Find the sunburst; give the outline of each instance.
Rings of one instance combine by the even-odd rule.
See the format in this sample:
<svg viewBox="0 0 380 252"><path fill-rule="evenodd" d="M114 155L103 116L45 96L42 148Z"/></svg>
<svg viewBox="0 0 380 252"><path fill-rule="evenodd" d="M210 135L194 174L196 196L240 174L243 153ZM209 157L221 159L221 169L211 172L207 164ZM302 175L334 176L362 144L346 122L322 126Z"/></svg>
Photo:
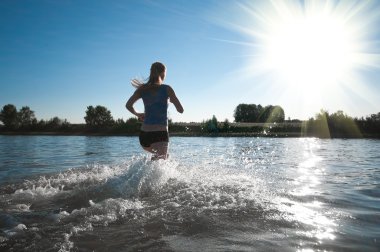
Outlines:
<svg viewBox="0 0 380 252"><path fill-rule="evenodd" d="M307 105L316 112L321 108L327 108L332 104L342 107L346 96L341 94L347 90L362 97L371 96L369 89L364 85L363 70L380 67L380 55L376 45L377 41L373 34L377 32L375 26L380 17L378 5L373 1L309 1L249 1L238 5L222 23L247 37L247 41L236 41L241 44L247 44L249 59L243 72L246 77L260 76L270 79L272 88L281 89L284 96L280 99L299 99L297 106Z"/></svg>

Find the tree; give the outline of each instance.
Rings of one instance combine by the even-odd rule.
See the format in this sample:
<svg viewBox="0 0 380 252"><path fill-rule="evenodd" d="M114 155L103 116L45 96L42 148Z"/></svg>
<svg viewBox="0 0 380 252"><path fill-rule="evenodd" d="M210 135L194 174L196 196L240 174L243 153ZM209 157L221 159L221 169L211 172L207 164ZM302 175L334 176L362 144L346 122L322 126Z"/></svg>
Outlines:
<svg viewBox="0 0 380 252"><path fill-rule="evenodd" d="M113 117L112 117L111 113L106 107L98 105L94 108L93 106L88 106L86 111L86 115L84 118L87 126L89 126L95 128L100 128L109 126L113 125L114 121Z"/></svg>
<svg viewBox="0 0 380 252"><path fill-rule="evenodd" d="M234 112L235 123L236 122L256 122L260 114L261 110L261 105L256 106L255 104L239 104L236 108Z"/></svg>
<svg viewBox="0 0 380 252"><path fill-rule="evenodd" d="M120 118L116 120L115 119L114 124L117 126L122 126L126 124L126 121L125 123L123 119Z"/></svg>
<svg viewBox="0 0 380 252"><path fill-rule="evenodd" d="M126 124L134 125L138 123L140 121L135 117L130 117L130 118L126 120Z"/></svg>
<svg viewBox="0 0 380 252"><path fill-rule="evenodd" d="M264 122L270 123L279 122L284 122L285 118L284 110L279 106L274 106L270 105L265 108L267 111Z"/></svg>
<svg viewBox="0 0 380 252"><path fill-rule="evenodd" d="M34 111L33 111L27 106L23 106L18 113L18 119L19 123L22 128L28 128L31 126L36 124L37 122L36 118L35 117Z"/></svg>
<svg viewBox="0 0 380 252"><path fill-rule="evenodd" d="M217 116L213 115L212 119L206 120L204 123L203 121L202 130L207 132L210 133L217 133L219 131L217 118L215 117Z"/></svg>
<svg viewBox="0 0 380 252"><path fill-rule="evenodd" d="M234 112L235 122L260 122L264 123L271 122L283 122L285 118L284 110L279 106L275 106L269 105L263 108L259 103L259 105L253 104L239 104L236 108Z"/></svg>
<svg viewBox="0 0 380 252"><path fill-rule="evenodd" d="M314 122L314 124L312 125L314 133L316 133L318 137L325 138L329 138L331 137L329 125L329 119L330 115L329 115L328 111L321 109L320 113L316 114Z"/></svg>
<svg viewBox="0 0 380 252"><path fill-rule="evenodd" d="M363 117L360 119L355 119L356 123L359 125L361 130L365 133L369 133L377 135L379 138L380 136L380 112L376 113L378 114L372 114L364 119Z"/></svg>
<svg viewBox="0 0 380 252"><path fill-rule="evenodd" d="M3 123L6 128L10 130L12 130L17 129L19 125L17 109L16 108L13 104L9 104L4 106L0 113L0 119Z"/></svg>
<svg viewBox="0 0 380 252"><path fill-rule="evenodd" d="M69 124L66 119L63 120L57 117L54 117L50 119L46 124L47 128L51 130L55 130L69 125Z"/></svg>
<svg viewBox="0 0 380 252"><path fill-rule="evenodd" d="M351 117L347 115L342 111L340 110L334 113L330 114L325 110L322 109L314 118L309 119L306 123L306 129L307 135L311 135L323 138L338 137L346 137L353 138L362 137L360 125L364 129L362 124L356 119L355 120ZM367 131L371 133L371 130Z"/></svg>
<svg viewBox="0 0 380 252"><path fill-rule="evenodd" d="M343 111L340 110L330 115L329 120L330 131L332 131L335 135L351 137L361 137L362 135L358 126L355 122L353 118L345 114Z"/></svg>
<svg viewBox="0 0 380 252"><path fill-rule="evenodd" d="M271 105L267 105L269 106L265 106L261 112L259 117L257 121L263 123L269 122L268 121L269 117L270 119L271 112L273 108L273 106Z"/></svg>
<svg viewBox="0 0 380 252"><path fill-rule="evenodd" d="M367 121L375 123L378 122L380 122L380 112L376 113L378 114L372 114L368 117L366 119Z"/></svg>
<svg viewBox="0 0 380 252"><path fill-rule="evenodd" d="M225 119L224 123L223 121L222 131L224 132L228 132L230 129L230 124L228 119Z"/></svg>

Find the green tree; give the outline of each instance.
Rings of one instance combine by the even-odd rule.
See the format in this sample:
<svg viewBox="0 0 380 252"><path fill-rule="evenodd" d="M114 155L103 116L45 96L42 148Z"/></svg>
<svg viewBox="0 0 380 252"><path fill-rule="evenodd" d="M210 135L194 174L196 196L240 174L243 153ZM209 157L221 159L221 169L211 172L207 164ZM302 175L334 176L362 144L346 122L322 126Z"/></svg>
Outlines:
<svg viewBox="0 0 380 252"><path fill-rule="evenodd" d="M141 124L136 117L131 117L125 121L122 119L117 119L114 123L112 127L112 131L116 133L117 133L138 134L140 130Z"/></svg>
<svg viewBox="0 0 380 252"><path fill-rule="evenodd" d="M46 122L46 126L48 130L56 130L61 129L68 128L69 124L67 120L65 119L61 119L58 117L53 117L48 121Z"/></svg>
<svg viewBox="0 0 380 252"><path fill-rule="evenodd" d="M26 129L24 128L29 128L33 125L35 125L37 124L37 120L34 113L28 106L25 106L21 108L18 113L18 119L20 127Z"/></svg>
<svg viewBox="0 0 380 252"><path fill-rule="evenodd" d="M240 104L235 108L234 114L235 122L260 122L264 123L269 122L283 122L285 118L285 114L283 109L279 106L274 106L270 105L263 107L259 104L260 105L252 104Z"/></svg>
<svg viewBox="0 0 380 252"><path fill-rule="evenodd" d="M139 123L139 120L135 117L130 117L130 118L126 120L126 124L134 125Z"/></svg>
<svg viewBox="0 0 380 252"><path fill-rule="evenodd" d="M224 132L228 132L230 129L230 124L228 119L225 119L224 123L223 121L222 131Z"/></svg>
<svg viewBox="0 0 380 252"><path fill-rule="evenodd" d="M19 123L17 109L13 104L9 104L4 106L0 113L0 119L6 128L6 129L13 130L17 129L19 125Z"/></svg>
<svg viewBox="0 0 380 252"><path fill-rule="evenodd" d="M234 112L235 123L236 122L256 122L261 112L262 107L260 106L262 105L250 104L239 104L236 108Z"/></svg>
<svg viewBox="0 0 380 252"><path fill-rule="evenodd" d="M321 109L320 113L316 114L315 119L313 123L313 125L311 125L312 129L312 130L316 136L323 138L329 138L331 137L329 125L329 119L330 115L329 115L328 111Z"/></svg>
<svg viewBox="0 0 380 252"><path fill-rule="evenodd" d="M265 106L262 110L260 114L258 119L256 121L263 123L269 122L268 121L268 120L270 117L273 106L271 105L267 105L269 106Z"/></svg>
<svg viewBox="0 0 380 252"><path fill-rule="evenodd" d="M217 133L219 131L217 118L215 117L217 116L213 115L212 119L209 119L202 123L202 130L209 133Z"/></svg>
<svg viewBox="0 0 380 252"><path fill-rule="evenodd" d="M116 120L115 119L114 124L117 126L122 126L126 124L126 121L125 123L123 119L120 118Z"/></svg>
<svg viewBox="0 0 380 252"><path fill-rule="evenodd" d="M329 120L330 131L334 134L334 136L355 137L361 137L362 135L357 124L356 123L353 118L345 114L343 111L340 110L330 115Z"/></svg>
<svg viewBox="0 0 380 252"><path fill-rule="evenodd" d="M360 119L355 119L356 124L358 125L361 131L367 135L370 134L370 135L374 135L378 137L380 137L380 112L376 114L372 114L364 119L363 117Z"/></svg>
<svg viewBox="0 0 380 252"><path fill-rule="evenodd" d="M319 137L323 138L338 137L344 137L355 138L362 137L361 129L364 129L363 124L358 125L359 121L354 119L347 115L341 110L334 113L330 114L325 110L321 110L320 113L316 114L315 119L313 118L309 119L306 123L306 135L310 135Z"/></svg>
<svg viewBox="0 0 380 252"><path fill-rule="evenodd" d="M276 122L281 123L279 122L284 122L285 118L284 110L279 106L274 106L270 105L264 108L265 114L264 120L262 122L272 123Z"/></svg>
<svg viewBox="0 0 380 252"><path fill-rule="evenodd" d="M88 106L86 111L86 115L84 118L87 126L91 127L92 128L102 128L106 127L111 126L114 124L114 120L111 114L111 113L106 107L98 105L99 106L94 107L92 106Z"/></svg>

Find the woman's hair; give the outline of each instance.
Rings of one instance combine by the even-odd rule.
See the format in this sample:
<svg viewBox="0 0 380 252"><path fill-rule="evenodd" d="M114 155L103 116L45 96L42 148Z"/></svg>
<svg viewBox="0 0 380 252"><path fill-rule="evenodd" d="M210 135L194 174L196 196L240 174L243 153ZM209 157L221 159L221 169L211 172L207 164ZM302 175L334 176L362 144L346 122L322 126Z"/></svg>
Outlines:
<svg viewBox="0 0 380 252"><path fill-rule="evenodd" d="M160 75L164 72L166 68L165 65L159 62L156 62L152 64L150 70L150 75L147 84L153 84L157 82L159 78Z"/></svg>
<svg viewBox="0 0 380 252"><path fill-rule="evenodd" d="M150 70L150 75L146 84L153 84L157 82L160 76L165 70L166 69L165 65L160 62L156 62L152 64ZM133 85L136 89L145 84L143 82L137 79L132 79L131 81L132 87Z"/></svg>

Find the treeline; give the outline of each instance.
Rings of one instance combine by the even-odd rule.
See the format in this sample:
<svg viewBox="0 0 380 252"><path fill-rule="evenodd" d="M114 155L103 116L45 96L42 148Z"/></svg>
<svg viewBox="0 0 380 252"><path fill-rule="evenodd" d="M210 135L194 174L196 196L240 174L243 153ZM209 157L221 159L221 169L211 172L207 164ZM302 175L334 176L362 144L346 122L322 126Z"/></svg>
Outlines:
<svg viewBox="0 0 380 252"><path fill-rule="evenodd" d="M195 136L193 135L229 136L268 136L299 137L306 136L310 137L331 138L337 137L342 138L354 138L367 137L380 138L380 112L366 117L358 118L353 118L340 111L330 114L328 111L322 110L313 117L306 121L294 120L285 120L285 114L283 109L279 106L275 106L269 105L264 107L260 105L250 104L239 104L234 111L235 122L230 122L226 119L219 122L216 116L199 123L174 123L169 119L169 131L173 134ZM49 132L75 134L138 135L141 125L135 116L126 120L120 119L115 120L112 116L111 112L105 106L88 106L85 112L85 124L71 124L65 119L54 117L49 120L39 120L35 117L35 113L27 105L18 110L13 104L9 104L2 107L0 114L0 120L3 125L0 125L0 131L5 132L25 133L36 132Z"/></svg>
<svg viewBox="0 0 380 252"><path fill-rule="evenodd" d="M98 132L111 133L135 133L139 131L141 124L136 118L130 118L125 121L121 119L114 120L110 112L106 107L98 105L99 106L88 106L84 117L86 124L71 124L66 119L62 119L58 117L54 117L48 120L38 120L35 115L35 112L27 106L23 106L21 109L17 110L16 106L12 104L6 104L0 112L0 121L4 125L0 125L0 130L4 132L55 132L78 133L94 133Z"/></svg>
<svg viewBox="0 0 380 252"><path fill-rule="evenodd" d="M213 134L226 133L234 134L235 133L260 136L279 136L286 137L288 136L303 137L336 138L360 138L365 137L380 138L380 112L366 117L358 118L353 118L349 116L342 111L338 111L331 114L326 110L322 110L313 117L306 121L292 120L284 121L281 123L274 123L270 121L259 124L230 124L227 119L223 122L218 122L215 116L208 120L202 122L201 127L202 132Z"/></svg>
<svg viewBox="0 0 380 252"><path fill-rule="evenodd" d="M13 104L8 104L3 107L0 113L0 120L3 124L1 131L22 132L35 131L40 132L44 131L59 132L91 132L117 133L138 134L141 124L134 116L126 120L120 119L115 120L112 116L111 111L103 106L88 106L86 110L84 119L86 124L70 124L67 120L56 117L46 121L37 119L33 110L26 106L22 107L19 111ZM269 105L264 107L260 105L250 104L239 104L235 110L234 116L236 122L284 122L284 110L279 106L275 106ZM226 118L221 127L215 116L214 117L199 124L191 125L183 127L179 124L173 123L169 119L169 127L172 132L181 132L193 134L215 132L224 133L232 131L246 131L247 127L232 127ZM261 131L260 127L256 127L254 131Z"/></svg>
<svg viewBox="0 0 380 252"><path fill-rule="evenodd" d="M123 134L121 133L132 134L136 134L140 131L141 124L136 117L132 117L126 120L120 119L114 120L110 112L106 107L99 105L95 107L91 106L87 106L86 115L84 118L86 123L86 130L90 132L97 132L114 133Z"/></svg>
<svg viewBox="0 0 380 252"><path fill-rule="evenodd" d="M342 111L338 111L334 113L330 114L325 110L321 110L316 116L303 123L302 127L302 131L304 135L309 136L313 136L323 138L329 138L333 137L340 138L350 138L373 137L380 138L380 112L366 117L357 118L353 118L349 116Z"/></svg>
<svg viewBox="0 0 380 252"><path fill-rule="evenodd" d="M35 113L27 106L23 106L19 111L13 104L9 104L2 107L0 114L0 120L3 124L2 130L15 131L31 131L60 130L64 130L70 128L70 123L65 119L61 119L57 117L54 117L49 120L39 120L35 117Z"/></svg>

